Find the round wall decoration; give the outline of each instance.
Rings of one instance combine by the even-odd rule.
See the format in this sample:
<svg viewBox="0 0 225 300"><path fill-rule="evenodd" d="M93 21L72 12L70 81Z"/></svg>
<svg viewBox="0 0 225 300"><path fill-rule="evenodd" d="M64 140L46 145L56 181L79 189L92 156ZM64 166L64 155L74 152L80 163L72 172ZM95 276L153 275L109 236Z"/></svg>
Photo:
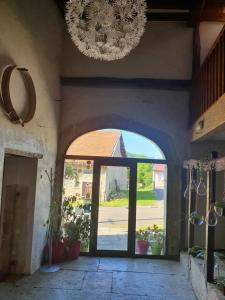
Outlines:
<svg viewBox="0 0 225 300"><path fill-rule="evenodd" d="M102 60L110 61L122 58L129 54L131 50L137 46L144 31L146 20L146 0L68 0L66 4L66 13L65 17L71 39L82 53L89 57Z"/></svg>
<svg viewBox="0 0 225 300"><path fill-rule="evenodd" d="M0 98L2 107L4 112L7 116L10 121L15 124L21 124L22 126L32 120L36 110L36 96L35 89L32 78L31 77L27 69L18 67L18 66L13 65L15 66L7 66L4 70L2 75L1 84L1 96ZM28 102L27 104L28 106L21 115L18 115L18 114L14 108L13 105L10 94L10 81L13 71L18 70L22 76L26 89L28 96Z"/></svg>

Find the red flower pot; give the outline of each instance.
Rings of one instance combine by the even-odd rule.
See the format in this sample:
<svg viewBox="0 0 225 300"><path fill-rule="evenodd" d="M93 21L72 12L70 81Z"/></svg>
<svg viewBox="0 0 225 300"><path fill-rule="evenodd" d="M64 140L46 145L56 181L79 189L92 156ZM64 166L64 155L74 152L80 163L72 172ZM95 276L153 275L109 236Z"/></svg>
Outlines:
<svg viewBox="0 0 225 300"><path fill-rule="evenodd" d="M57 242L59 243L53 243L52 250L52 263L55 264L62 262L64 259L64 244L61 242Z"/></svg>
<svg viewBox="0 0 225 300"><path fill-rule="evenodd" d="M57 264L61 262L65 259L65 252L64 243L62 242L54 242L52 246L52 262L53 264ZM49 262L49 246L47 245L45 245L44 249L43 262L44 264L48 264Z"/></svg>
<svg viewBox="0 0 225 300"><path fill-rule="evenodd" d="M136 249L138 254L146 254L148 253L149 245L150 245L148 241L143 240L140 240L136 241Z"/></svg>
<svg viewBox="0 0 225 300"><path fill-rule="evenodd" d="M75 241L67 243L66 244L66 259L68 260L72 260L77 259L80 253L80 249L81 243L80 241Z"/></svg>

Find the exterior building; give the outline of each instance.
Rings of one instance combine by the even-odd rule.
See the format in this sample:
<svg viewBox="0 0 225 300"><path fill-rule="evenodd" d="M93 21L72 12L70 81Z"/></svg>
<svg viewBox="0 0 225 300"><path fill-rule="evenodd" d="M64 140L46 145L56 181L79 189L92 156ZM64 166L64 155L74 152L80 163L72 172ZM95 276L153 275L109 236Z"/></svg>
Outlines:
<svg viewBox="0 0 225 300"><path fill-rule="evenodd" d="M164 189L165 185L166 174L165 173L165 166L161 164L154 164L153 171L153 187L155 190L158 189Z"/></svg>
<svg viewBox="0 0 225 300"><path fill-rule="evenodd" d="M122 135L120 131L94 131L82 136L72 143L68 150L68 155L96 156L107 157L126 157L126 151L125 149ZM74 195L81 199L90 200L91 198L93 177L93 161L76 160L74 161L66 161L65 168L72 166L76 174L76 178L71 179L64 177L64 196L69 197ZM108 201L113 194L127 190L128 187L127 182L127 172L126 168L105 166L101 166L100 196L100 201Z"/></svg>

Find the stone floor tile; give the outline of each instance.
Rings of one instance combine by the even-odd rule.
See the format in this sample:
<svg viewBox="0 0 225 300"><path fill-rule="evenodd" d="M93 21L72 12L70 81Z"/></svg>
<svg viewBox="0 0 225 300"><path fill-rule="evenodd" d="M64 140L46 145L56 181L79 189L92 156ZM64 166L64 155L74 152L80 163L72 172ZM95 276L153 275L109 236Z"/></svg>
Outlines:
<svg viewBox="0 0 225 300"><path fill-rule="evenodd" d="M127 294L129 295L121 294L115 294L113 293L111 297L111 300L168 300L167 298L163 297L151 296L153 297L149 296L143 296L133 295Z"/></svg>
<svg viewBox="0 0 225 300"><path fill-rule="evenodd" d="M99 271L103 270L104 271L133 271L134 269L134 259L126 258L127 259L121 258L100 258Z"/></svg>
<svg viewBox="0 0 225 300"><path fill-rule="evenodd" d="M68 262L66 262L60 265L61 269L68 270L73 270L90 271L97 271L98 269L100 258L94 257L79 257L78 259Z"/></svg>
<svg viewBox="0 0 225 300"><path fill-rule="evenodd" d="M100 292L97 293L95 292L75 290L53 289L45 289L41 288L43 289L38 289L35 299L31 299L34 300L111 300L111 298L110 293L106 293Z"/></svg>
<svg viewBox="0 0 225 300"><path fill-rule="evenodd" d="M2 286L0 283L0 299L3 300L111 300L111 293L97 293L88 291L72 290L59 289L39 288L18 287L14 286Z"/></svg>
<svg viewBox="0 0 225 300"><path fill-rule="evenodd" d="M37 272L31 276L27 276L24 278L16 282L17 287L18 286L31 287L35 287L35 288L39 287L65 289L81 289L81 288L85 274L85 272L83 271L59 270L61 271L54 273L45 273Z"/></svg>
<svg viewBox="0 0 225 300"><path fill-rule="evenodd" d="M159 274L185 274L185 270L184 270L179 262L166 260L145 259L136 259L135 261L134 259L134 264L133 271L138 272L143 272Z"/></svg>
<svg viewBox="0 0 225 300"><path fill-rule="evenodd" d="M13 284L7 284L1 283L0 286L0 299L3 300L27 300L34 299L35 293L36 293L35 289L31 288L21 287L17 287Z"/></svg>
<svg viewBox="0 0 225 300"><path fill-rule="evenodd" d="M105 292L111 292L113 274L108 272L88 272L85 277L82 287L82 290L85 291L100 292L98 291Z"/></svg>
<svg viewBox="0 0 225 300"><path fill-rule="evenodd" d="M192 300L196 299L194 295L190 284L184 274L183 270L178 262L161 260L114 258L97 258L81 257L77 260L69 263L62 264L63 269L56 273L43 273L37 272L31 276L27 276L21 279L17 277L4 283L0 283L0 300Z"/></svg>
<svg viewBox="0 0 225 300"><path fill-rule="evenodd" d="M143 273L142 272L162 274L175 274L179 273L181 274L185 274L185 272L179 262L173 261L164 260L146 259L133 259L127 258L129 259L119 258L101 258L100 261L99 267L99 271L103 270L106 271L116 271L139 272Z"/></svg>
<svg viewBox="0 0 225 300"><path fill-rule="evenodd" d="M164 297L170 298L174 300L176 299L189 300L194 300L195 298L190 285L185 277L175 275L159 274L140 273L130 272L113 272L113 279L112 292L124 294L131 294L139 296Z"/></svg>

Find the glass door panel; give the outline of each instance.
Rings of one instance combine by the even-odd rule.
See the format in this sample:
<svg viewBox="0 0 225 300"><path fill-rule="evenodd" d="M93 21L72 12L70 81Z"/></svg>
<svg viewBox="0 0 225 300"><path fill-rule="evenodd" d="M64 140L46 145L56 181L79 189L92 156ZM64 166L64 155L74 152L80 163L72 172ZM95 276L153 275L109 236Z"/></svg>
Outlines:
<svg viewBox="0 0 225 300"><path fill-rule="evenodd" d="M97 250L122 251L128 251L128 224L129 202L129 180L130 168L122 166L101 166L100 175L99 205L98 221L97 242Z"/></svg>
<svg viewBox="0 0 225 300"><path fill-rule="evenodd" d="M73 213L78 217L80 217L84 220L88 218L90 221L91 217L92 194L93 172L93 168L94 162L89 160L66 159L64 165L64 170L63 193L63 205L67 205L67 208L71 207ZM85 237L81 242L81 252L89 252L89 238Z"/></svg>
<svg viewBox="0 0 225 300"><path fill-rule="evenodd" d="M167 169L165 164L138 163L137 168L137 179L136 196L137 200L136 205L136 237L135 254L140 255L165 255L166 225L166 206L167 174Z"/></svg>

